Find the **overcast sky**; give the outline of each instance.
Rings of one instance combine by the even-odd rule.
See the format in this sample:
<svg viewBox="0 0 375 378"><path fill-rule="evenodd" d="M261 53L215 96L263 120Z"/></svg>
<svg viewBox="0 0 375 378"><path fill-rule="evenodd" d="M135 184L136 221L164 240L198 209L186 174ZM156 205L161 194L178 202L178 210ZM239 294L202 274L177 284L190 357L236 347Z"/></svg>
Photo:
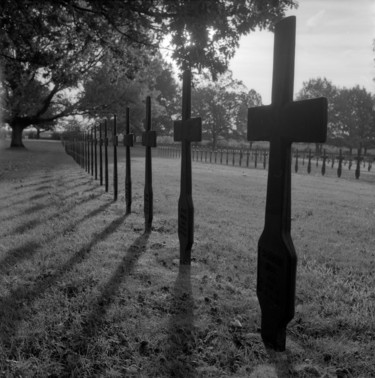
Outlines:
<svg viewBox="0 0 375 378"><path fill-rule="evenodd" d="M358 84L375 94L375 64L374 60L375 54L372 49L372 45L375 38L375 0L300 0L298 9L289 11L287 15L295 15L297 24L296 35L296 52L294 89L296 94L302 87L302 83L312 78L325 77L338 86L352 87ZM273 45L273 33L262 31L258 31L241 38L239 48L230 65L234 78L242 80L248 89L254 89L262 95L263 104L269 104L271 100Z"/></svg>

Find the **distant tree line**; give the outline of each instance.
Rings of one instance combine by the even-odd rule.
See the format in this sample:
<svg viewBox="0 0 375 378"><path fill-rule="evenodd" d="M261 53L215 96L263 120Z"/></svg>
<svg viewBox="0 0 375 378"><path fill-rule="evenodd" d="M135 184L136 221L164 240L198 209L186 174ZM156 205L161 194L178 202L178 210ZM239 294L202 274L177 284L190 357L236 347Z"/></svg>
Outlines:
<svg viewBox="0 0 375 378"><path fill-rule="evenodd" d="M297 97L299 100L323 96L328 99L328 134L327 143L338 147L359 148L366 150L375 147L375 97L365 89L357 85L351 88L340 88L325 78L315 78L303 83L303 88L298 92Z"/></svg>

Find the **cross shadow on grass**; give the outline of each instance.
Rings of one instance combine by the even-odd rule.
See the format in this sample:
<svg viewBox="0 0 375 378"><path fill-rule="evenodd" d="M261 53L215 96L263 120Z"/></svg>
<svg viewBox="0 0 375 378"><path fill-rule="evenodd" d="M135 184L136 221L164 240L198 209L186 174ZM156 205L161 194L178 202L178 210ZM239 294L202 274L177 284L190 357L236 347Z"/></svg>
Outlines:
<svg viewBox="0 0 375 378"><path fill-rule="evenodd" d="M291 361L291 357L289 352L276 352L272 349L266 348L271 362L274 366L276 371L276 374L278 378L288 378L292 376L293 376L293 367Z"/></svg>
<svg viewBox="0 0 375 378"><path fill-rule="evenodd" d="M165 372L166 376L186 378L195 378L197 374L194 364L195 337L194 332L194 315L193 311L194 305L191 282L191 267L187 265L180 265L177 279L175 283L172 301L170 311L172 315L170 320L168 334L168 346L166 352L166 361Z"/></svg>
<svg viewBox="0 0 375 378"><path fill-rule="evenodd" d="M56 213L44 218L39 214L37 214L37 221L32 219L19 226L14 229L11 233L15 235L26 231L35 227L39 224L44 223L60 216L60 212L56 212ZM20 213L14 214L6 218L0 220L1 222L10 221L16 218L21 217L25 214L30 215L36 212L41 211L46 208L56 206L55 204L47 203L42 204L37 204L31 207L25 211L21 214ZM71 203L69 207L63 209L64 213L65 213L80 205L100 197L102 194L95 194L85 198L77 202ZM62 202L71 195L58 199ZM4 233L0 233L0 236L5 234ZM109 202L106 206L110 206ZM75 194L70 194L73 196ZM94 212L97 210L95 208Z"/></svg>
<svg viewBox="0 0 375 378"><path fill-rule="evenodd" d="M12 343L12 338L15 334L19 323L26 318L32 313L31 305L33 301L40 297L60 279L76 265L82 262L87 257L91 250L97 243L106 239L118 229L123 223L127 216L126 214L113 221L100 232L95 235L90 242L85 244L62 265L56 269L53 273L45 273L36 278L33 283L20 286L13 290L6 296L0 299L0 339L3 345L11 347Z"/></svg>
<svg viewBox="0 0 375 378"><path fill-rule="evenodd" d="M97 299L90 314L88 316L83 327L81 335L76 335L80 340L77 345L81 343L85 344L86 337L94 337L101 328L108 308L111 304L118 293L120 286L132 272L141 255L145 252L150 234L149 232L145 232L137 238L127 250L126 254L106 285L105 285L101 291L101 295ZM84 347L85 350L86 345Z"/></svg>
<svg viewBox="0 0 375 378"><path fill-rule="evenodd" d="M11 268L13 266L28 258L32 258L36 251L41 247L41 243L34 241L28 241L23 245L9 250L6 254L0 261L0 273L7 269ZM91 218L97 215L107 209L112 203L106 203L98 208L93 210L76 221L72 224L70 224L60 231L63 235L69 232L73 232L77 227L78 225L82 223L86 220ZM13 234L20 233L37 226L37 224L49 222L56 218L60 217L60 213L56 213L49 217L39 220L39 218L26 223L13 231ZM43 239L43 243L47 243L56 237L54 233L54 234L46 239Z"/></svg>

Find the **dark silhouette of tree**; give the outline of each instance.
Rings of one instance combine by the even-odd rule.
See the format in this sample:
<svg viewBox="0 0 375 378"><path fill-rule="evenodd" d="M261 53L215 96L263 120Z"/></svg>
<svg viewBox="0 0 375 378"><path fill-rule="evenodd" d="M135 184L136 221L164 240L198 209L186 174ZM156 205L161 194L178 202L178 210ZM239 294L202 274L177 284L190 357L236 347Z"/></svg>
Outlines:
<svg viewBox="0 0 375 378"><path fill-rule="evenodd" d="M12 147L22 146L22 132L27 126L49 124L62 117L83 112L79 97L73 89L80 88L80 83L95 72L110 51L114 60L123 59L124 51L128 51L128 60L118 65L130 73L139 69L137 52L145 47L156 50L165 36L170 36L172 55L180 68L209 69L213 75L224 72L238 45L239 38L257 27L266 28L282 17L287 9L296 6L295 0L255 0L251 2L244 0L224 0L202 1L178 0L131 1L125 0L112 1L102 0L1 0L0 5L0 64L3 70L1 89L4 95L4 120L12 129Z"/></svg>

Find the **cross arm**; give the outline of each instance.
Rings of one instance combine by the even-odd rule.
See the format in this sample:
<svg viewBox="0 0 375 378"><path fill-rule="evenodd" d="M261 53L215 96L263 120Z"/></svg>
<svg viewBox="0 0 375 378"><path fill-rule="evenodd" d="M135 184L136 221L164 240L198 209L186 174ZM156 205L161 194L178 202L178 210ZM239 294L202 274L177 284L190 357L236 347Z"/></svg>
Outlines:
<svg viewBox="0 0 375 378"><path fill-rule="evenodd" d="M286 103L283 107L277 107L272 105L256 107L248 109L248 141L270 141L272 137L277 136L292 142L319 143L325 142L327 131L327 98L312 99Z"/></svg>
<svg viewBox="0 0 375 378"><path fill-rule="evenodd" d="M285 131L285 137L294 142L315 143L323 143L326 141L327 129L327 107L328 109L327 98L319 98L311 99L288 103L283 109L281 117L282 126Z"/></svg>
<svg viewBox="0 0 375 378"><path fill-rule="evenodd" d="M191 118L191 119L176 121L174 123L174 141L183 141L198 142L202 140L202 123L201 118Z"/></svg>
<svg viewBox="0 0 375 378"><path fill-rule="evenodd" d="M124 146L133 147L134 139L134 134L125 134L123 138L123 140Z"/></svg>
<svg viewBox="0 0 375 378"><path fill-rule="evenodd" d="M152 130L148 130L148 131L142 133L142 145L148 147L156 147L156 131Z"/></svg>
<svg viewBox="0 0 375 378"><path fill-rule="evenodd" d="M248 128L247 139L250 141L269 141L271 137L273 126L276 122L277 115L275 107L271 105L263 106L248 108Z"/></svg>

